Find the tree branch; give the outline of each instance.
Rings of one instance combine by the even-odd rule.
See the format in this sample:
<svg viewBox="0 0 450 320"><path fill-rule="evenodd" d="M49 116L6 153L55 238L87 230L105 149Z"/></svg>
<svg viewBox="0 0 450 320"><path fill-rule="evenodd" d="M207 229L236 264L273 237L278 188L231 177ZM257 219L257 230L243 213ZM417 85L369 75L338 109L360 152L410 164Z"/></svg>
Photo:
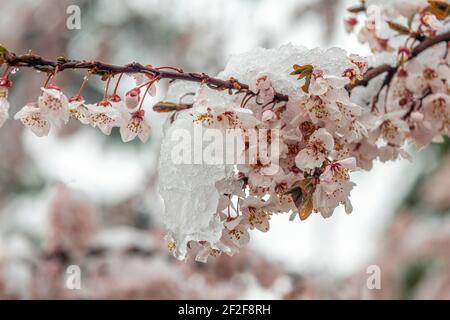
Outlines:
<svg viewBox="0 0 450 320"><path fill-rule="evenodd" d="M149 66L145 66L135 62L122 66L108 64L97 61L84 61L72 60L60 57L55 61L47 60L37 55L31 54L26 54L18 56L13 53L7 53L4 58L5 62L10 66L15 67L28 67L45 72L54 72L57 65L59 71L70 69L81 69L90 70L96 73L104 73L113 75L124 73L139 73L148 74L161 79L180 80L194 82L203 83L216 90L235 90L238 92L251 92L248 85L240 82L234 79L224 80L211 77L204 73L186 73L181 70L177 71L164 71L160 69ZM363 78L352 85L347 85L347 90L350 91L354 88L360 86L366 86L374 78L387 72L391 79L400 66L392 66L387 64L383 64L375 68L370 69L365 73ZM441 42L450 42L450 31L439 35L426 39L413 49L410 59L414 58L427 49ZM288 101L289 96L276 92L274 98L274 102L281 101Z"/></svg>
<svg viewBox="0 0 450 320"><path fill-rule="evenodd" d="M204 73L186 73L181 70L179 72L173 71L165 71L149 66L145 66L135 62L122 66L108 64L96 61L85 61L71 60L61 57L56 61L47 60L37 55L31 54L26 54L18 56L13 53L8 53L5 57L5 61L9 66L16 67L28 67L45 72L53 72L58 65L58 72L68 69L82 69L91 70L95 73L105 73L113 75L124 73L139 73L148 74L161 79L180 80L194 82L203 83L216 90L233 90L250 92L249 86L234 79L224 80L211 77ZM277 92L275 94L274 101L288 101L288 96Z"/></svg>
<svg viewBox="0 0 450 320"><path fill-rule="evenodd" d="M392 66L387 64L383 64L375 68L369 69L364 75L363 79L358 81L352 86L347 86L347 90L351 91L354 88L360 86L366 86L374 78L386 72L393 75L397 72L399 66ZM424 51L429 48L441 42L450 42L450 30L449 32L443 33L437 36L426 39L413 49L411 55L410 60L416 57Z"/></svg>

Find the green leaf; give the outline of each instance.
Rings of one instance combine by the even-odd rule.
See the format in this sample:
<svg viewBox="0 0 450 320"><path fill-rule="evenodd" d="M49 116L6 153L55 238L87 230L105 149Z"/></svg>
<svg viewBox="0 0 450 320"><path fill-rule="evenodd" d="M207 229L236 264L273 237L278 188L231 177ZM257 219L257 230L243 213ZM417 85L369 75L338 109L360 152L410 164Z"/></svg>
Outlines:
<svg viewBox="0 0 450 320"><path fill-rule="evenodd" d="M172 102L162 101L160 101L153 106L153 110L156 112L169 112L176 111L177 109L177 104Z"/></svg>
<svg viewBox="0 0 450 320"><path fill-rule="evenodd" d="M294 71L289 74L292 75L297 75L307 71L312 72L313 68L313 66L309 64L301 66L296 64L294 64L293 67Z"/></svg>
<svg viewBox="0 0 450 320"><path fill-rule="evenodd" d="M1 45L0 46L0 64L1 64L5 63L6 57L7 56L9 52L6 48Z"/></svg>
<svg viewBox="0 0 450 320"><path fill-rule="evenodd" d="M289 74L292 75L298 75L298 80L306 79L304 85L300 88L306 93L308 93L312 75L312 72L314 69L313 65L308 64L300 66L301 65L294 64L293 67L294 71Z"/></svg>

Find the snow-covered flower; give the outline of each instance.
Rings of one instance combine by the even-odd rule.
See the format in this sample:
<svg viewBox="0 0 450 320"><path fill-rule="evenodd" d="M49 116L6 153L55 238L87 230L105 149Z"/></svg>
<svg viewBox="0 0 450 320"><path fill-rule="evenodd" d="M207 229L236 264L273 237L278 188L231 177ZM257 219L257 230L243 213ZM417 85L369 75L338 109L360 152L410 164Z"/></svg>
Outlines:
<svg viewBox="0 0 450 320"><path fill-rule="evenodd" d="M19 120L34 133L37 137L47 136L50 130L50 123L36 103L29 103L20 110L14 117L15 120Z"/></svg>
<svg viewBox="0 0 450 320"><path fill-rule="evenodd" d="M124 120L120 128L120 132L121 136L123 142L128 142L138 137L144 144L150 136L151 130L150 126L144 116L144 110L139 110L128 116L128 121Z"/></svg>
<svg viewBox="0 0 450 320"><path fill-rule="evenodd" d="M311 82L309 88L309 94L319 96L326 94L328 90L342 88L350 81L346 77L331 75L333 74L328 74L321 70L315 68L312 72Z"/></svg>
<svg viewBox="0 0 450 320"><path fill-rule="evenodd" d="M236 129L240 128L243 129L253 127L259 123L260 121L254 117L254 113L248 109L238 107L226 106L218 106L216 107L198 108L196 114L196 118L194 122L202 125L209 128L219 128Z"/></svg>
<svg viewBox="0 0 450 320"><path fill-rule="evenodd" d="M272 82L268 74L259 74L253 84L249 88L254 92L258 94L258 100L259 100L263 103L268 103L274 100L275 91L272 85Z"/></svg>
<svg viewBox="0 0 450 320"><path fill-rule="evenodd" d="M318 95L312 95L304 98L301 103L301 107L302 111L306 111L309 116L314 124L321 122L325 122L327 123L335 121L340 117L339 109L336 103L330 102Z"/></svg>
<svg viewBox="0 0 450 320"><path fill-rule="evenodd" d="M226 69L219 77L225 80L235 77L248 84L251 91L259 94L258 99L250 99L243 104L241 99L226 92L215 91L204 85L195 88L176 86L176 90L169 89L168 95L172 100L193 92L191 109L177 112L169 119L167 131L185 129L191 134L195 125L226 131L230 129L241 129L245 156L256 150L248 140L251 130L276 129L280 147L276 153L278 161L275 165L262 163L258 155L254 155L248 163L236 163L229 167L225 165L174 165L171 153L178 148L168 135L164 139L160 162L161 188L166 207L165 217L176 257L184 258L192 248L199 249L197 260L205 261L208 256L224 253L232 255L248 242L250 230L268 231L270 215L289 212L294 217L298 214L302 221L315 211L329 218L338 206L343 205L349 214L352 210L350 193L354 186L350 173L361 168L369 171L376 159L383 161L409 157L402 147L405 142L411 140L421 145L448 133L448 88L447 61L442 61L444 50L437 55L435 61L421 60L417 73L410 63L417 57L402 57L406 62L393 77L388 89L380 87L383 77L376 78L366 86L351 87L368 71L369 63L365 58L348 54L338 49L308 51L289 45L276 50L259 50L233 57ZM391 32L374 21L365 25L368 33L387 56L370 62L371 67L386 63L396 66L397 49L401 46L390 38ZM289 101L262 105L262 92L268 89L267 102L272 99L273 83L277 92L288 94ZM426 83L418 93L409 87L408 80ZM437 81L430 81L432 76L423 71L428 68L435 70ZM292 74L280 74L278 70L288 70L294 66ZM304 82L300 91L293 75ZM225 181L233 181L233 188L227 187ZM186 204L182 210L174 202ZM262 146L263 153L270 148ZM282 50L283 59L279 59Z"/></svg>
<svg viewBox="0 0 450 320"><path fill-rule="evenodd" d="M309 137L306 148L305 148L299 152L295 159L295 162L298 168L305 170L313 169L317 167L321 167L325 159L327 154L333 149L334 145L334 140L332 135L324 128L321 128L317 130Z"/></svg>

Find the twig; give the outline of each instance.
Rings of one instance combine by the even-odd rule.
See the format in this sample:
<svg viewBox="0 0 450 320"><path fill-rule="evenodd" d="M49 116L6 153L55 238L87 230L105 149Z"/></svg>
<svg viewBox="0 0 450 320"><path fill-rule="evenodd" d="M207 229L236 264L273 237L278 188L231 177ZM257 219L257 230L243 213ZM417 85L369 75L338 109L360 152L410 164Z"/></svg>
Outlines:
<svg viewBox="0 0 450 320"><path fill-rule="evenodd" d="M151 66L143 66L142 64L134 62L123 66L108 64L97 61L85 61L71 60L64 57L59 57L56 61L48 60L34 54L17 55L13 53L7 53L4 58L5 61L9 67L27 67L53 74L56 68L60 72L67 69L88 69L92 74L111 75L126 73L128 74L137 73L141 73L150 75L154 78L186 81L202 83L213 89L220 90L231 90L251 92L248 85L240 82L233 78L226 80L211 77L204 73L187 73L177 68L168 69L177 71L163 71L167 67L161 68L154 68ZM346 87L349 92L354 88L360 86L366 86L374 78L384 73L388 72L388 81L390 82L400 66L391 66L386 63L375 68L370 69L365 73L363 78L352 85ZM439 35L426 39L413 49L410 59L415 57L427 49L441 42L450 42L450 31ZM275 91L274 101L279 102L284 101L288 101L289 96ZM253 96L257 94L252 92Z"/></svg>
<svg viewBox="0 0 450 320"><path fill-rule="evenodd" d="M390 82L400 66L392 66L388 64L384 64L374 68L370 69L365 73L363 78L352 85L349 85L346 87L349 92L354 88L360 86L367 86L370 81L374 78L382 74L387 72L392 75L388 82ZM422 42L413 49L409 60L413 59L427 49L441 42L450 42L450 30L449 32L443 33L434 37L428 38Z"/></svg>
<svg viewBox="0 0 450 320"><path fill-rule="evenodd" d="M64 58L60 58L56 61L47 60L37 55L31 54L26 54L18 56L13 53L8 53L5 58L5 62L10 66L15 67L29 67L40 71L52 73L58 65L58 72L68 69L84 69L93 70L92 74L108 74L112 75L124 73L141 73L150 75L162 79L179 80L203 83L216 90L247 90L250 92L249 86L234 79L226 80L211 77L203 73L191 73L181 72L181 68L176 71L167 71L149 66L143 66L142 64L134 62L123 66L108 64L97 61L85 61L71 60ZM277 92L276 91L275 96L276 101L288 101L288 96Z"/></svg>

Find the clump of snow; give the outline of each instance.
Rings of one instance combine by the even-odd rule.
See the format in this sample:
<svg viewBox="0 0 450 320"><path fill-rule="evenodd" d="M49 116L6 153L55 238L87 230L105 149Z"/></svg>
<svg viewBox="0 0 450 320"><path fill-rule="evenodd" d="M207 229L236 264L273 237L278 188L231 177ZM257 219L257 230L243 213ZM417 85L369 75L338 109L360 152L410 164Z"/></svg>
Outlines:
<svg viewBox="0 0 450 320"><path fill-rule="evenodd" d="M211 243L219 242L222 232L222 224L217 214L217 207L220 195L214 184L227 176L227 167L223 165L193 164L177 164L172 155L173 148L180 145L180 141L174 139L176 132L185 132L187 138L194 137L194 116L192 110L186 110L178 113L174 122L167 128L161 148L159 168L159 191L164 201L165 210L164 215L164 220L170 236L176 244L175 255L182 260L185 256L187 251L186 245L190 241L207 241ZM181 142L183 146L191 145L191 139L186 139Z"/></svg>

